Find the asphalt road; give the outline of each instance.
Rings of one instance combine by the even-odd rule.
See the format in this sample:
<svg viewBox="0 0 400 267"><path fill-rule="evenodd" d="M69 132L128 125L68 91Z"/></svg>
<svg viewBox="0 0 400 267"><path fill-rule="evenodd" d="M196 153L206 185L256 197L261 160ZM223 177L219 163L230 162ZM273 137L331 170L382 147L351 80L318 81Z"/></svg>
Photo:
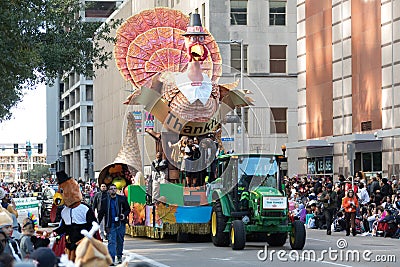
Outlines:
<svg viewBox="0 0 400 267"><path fill-rule="evenodd" d="M205 266L209 267L262 266L364 266L398 266L400 259L400 240L380 237L351 236L346 237L344 232L337 233L327 236L325 231L321 230L307 230L307 238L306 245L303 251L292 251L288 242L282 247L266 248L264 242L247 242L244 251L234 251L229 247L215 247L210 241L178 243L172 239L168 240L157 240L145 238L136 238L126 237L124 256L131 256L130 267L136 266L140 262L145 262L149 266L165 267L169 266L174 267L184 266L196 267ZM267 257L265 253L267 248Z"/></svg>

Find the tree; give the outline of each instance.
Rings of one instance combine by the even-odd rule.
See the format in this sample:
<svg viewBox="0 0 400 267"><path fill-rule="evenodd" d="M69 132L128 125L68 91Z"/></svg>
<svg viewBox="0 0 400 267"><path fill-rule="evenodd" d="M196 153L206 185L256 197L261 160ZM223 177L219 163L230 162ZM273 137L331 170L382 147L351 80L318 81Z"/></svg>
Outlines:
<svg viewBox="0 0 400 267"><path fill-rule="evenodd" d="M42 164L37 164L39 165L34 165L32 170L29 171L30 180L36 181L40 181L41 178L47 177L51 175L49 171L49 169L50 165Z"/></svg>
<svg viewBox="0 0 400 267"><path fill-rule="evenodd" d="M42 82L51 83L56 78L60 77L66 72L73 70L88 77L94 76L93 68L107 68L105 62L111 58L112 53L105 50L104 45L100 45L99 41L113 42L114 38L109 36L110 31L118 26L121 22L111 20L110 23L92 22L88 23L78 16L79 12L88 7L81 4L79 0L8 0L0 2L0 122L11 118L10 109L20 102L26 89L33 89L35 85Z"/></svg>

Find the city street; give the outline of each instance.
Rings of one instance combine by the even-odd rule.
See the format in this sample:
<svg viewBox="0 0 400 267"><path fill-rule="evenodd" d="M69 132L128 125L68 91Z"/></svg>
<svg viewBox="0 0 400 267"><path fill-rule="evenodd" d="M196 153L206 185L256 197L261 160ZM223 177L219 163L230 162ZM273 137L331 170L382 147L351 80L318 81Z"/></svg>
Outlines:
<svg viewBox="0 0 400 267"><path fill-rule="evenodd" d="M125 251L124 255L130 255L136 258L130 262L130 266L135 266L135 263L142 262L147 262L149 266L170 267L187 266L195 267L206 266L211 267L216 266L220 267L227 266L231 267L236 266L329 266L398 266L398 261L400 261L400 251L399 240L395 239L379 237L350 236L346 237L345 232L335 233L328 237L324 230L307 230L307 239L304 251L298 251L299 255L298 258L296 252L290 250L290 246L288 242L282 247L268 248L268 257L265 261L259 260L258 257L265 257L264 253L258 252L265 249L264 243L258 242L248 242L244 250L240 251L234 251L229 247L214 247L212 243L208 241L199 243L195 242L183 243L178 243L173 240L157 240L145 238L134 238L126 237L125 247ZM336 244L339 239L344 239L340 243ZM357 253L361 259L357 261ZM277 259L279 254L282 260ZM343 249L338 249L338 246L343 247ZM323 250L328 250L324 255ZM273 259L269 257L272 253ZM315 258L313 255L313 250L315 253ZM377 261L387 261L385 263ZM331 249L331 255L328 254Z"/></svg>

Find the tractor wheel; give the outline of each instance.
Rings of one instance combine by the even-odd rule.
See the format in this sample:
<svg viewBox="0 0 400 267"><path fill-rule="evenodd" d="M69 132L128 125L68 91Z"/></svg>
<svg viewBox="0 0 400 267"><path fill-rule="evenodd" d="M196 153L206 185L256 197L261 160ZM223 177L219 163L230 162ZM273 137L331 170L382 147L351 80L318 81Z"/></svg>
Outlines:
<svg viewBox="0 0 400 267"><path fill-rule="evenodd" d="M306 232L305 227L303 222L297 220L292 223L292 230L290 234L290 244L292 249L295 250L300 250L304 247L306 239Z"/></svg>
<svg viewBox="0 0 400 267"><path fill-rule="evenodd" d="M283 246L286 242L288 236L287 232L283 233L276 233L272 234L269 236L267 236L267 243L271 246Z"/></svg>
<svg viewBox="0 0 400 267"><path fill-rule="evenodd" d="M229 246L229 233L223 232L226 226L227 220L227 219L224 215L223 216L221 203L218 200L213 207L212 209L211 222L211 229L212 241L215 246L217 246L224 247Z"/></svg>
<svg viewBox="0 0 400 267"><path fill-rule="evenodd" d="M244 249L246 241L246 232L244 223L240 220L235 220L232 222L231 229L230 240L231 246L233 250L240 250Z"/></svg>

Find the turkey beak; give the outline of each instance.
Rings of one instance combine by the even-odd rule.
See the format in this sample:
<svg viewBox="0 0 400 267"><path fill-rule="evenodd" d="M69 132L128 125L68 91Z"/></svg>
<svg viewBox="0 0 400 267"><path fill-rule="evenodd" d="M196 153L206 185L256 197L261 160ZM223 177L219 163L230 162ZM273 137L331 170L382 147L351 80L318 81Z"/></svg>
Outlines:
<svg viewBox="0 0 400 267"><path fill-rule="evenodd" d="M203 48L205 47L199 44L194 44L196 45L191 46L190 53L191 54L194 61L201 61L203 57L205 49Z"/></svg>

